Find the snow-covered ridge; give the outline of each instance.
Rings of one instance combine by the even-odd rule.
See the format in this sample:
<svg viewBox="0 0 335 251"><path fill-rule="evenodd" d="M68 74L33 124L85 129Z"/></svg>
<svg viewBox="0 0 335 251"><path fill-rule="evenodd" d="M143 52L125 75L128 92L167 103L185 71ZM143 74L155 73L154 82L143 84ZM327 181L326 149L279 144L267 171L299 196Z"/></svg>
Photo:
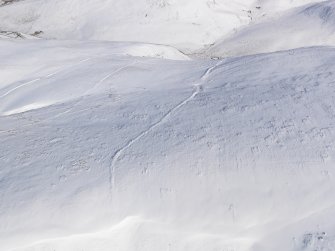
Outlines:
<svg viewBox="0 0 335 251"><path fill-rule="evenodd" d="M215 45L206 51L206 54L216 57L221 57L263 53L312 46L319 46L326 45L331 46L335 45L335 1L323 1L325 2L315 3L293 9L283 15L262 21L256 23L245 27L235 33L225 37L221 41L217 41Z"/></svg>
<svg viewBox="0 0 335 251"><path fill-rule="evenodd" d="M312 0L256 0L246 0L242 1L232 0L140 0L88 0L84 2L80 0L23 0L0 8L0 30L11 30L31 34L37 31L44 31L43 36L47 38L122 41L131 41L170 45L182 49L186 52L192 52L214 43L224 36L243 26L254 23L256 20L271 18L294 7L318 1Z"/></svg>

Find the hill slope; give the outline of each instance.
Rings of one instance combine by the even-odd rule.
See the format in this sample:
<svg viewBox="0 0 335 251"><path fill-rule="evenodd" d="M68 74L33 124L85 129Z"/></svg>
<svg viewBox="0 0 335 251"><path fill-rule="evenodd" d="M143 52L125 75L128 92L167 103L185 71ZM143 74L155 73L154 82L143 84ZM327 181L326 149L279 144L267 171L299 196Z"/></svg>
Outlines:
<svg viewBox="0 0 335 251"><path fill-rule="evenodd" d="M12 92L5 97L6 102L27 108L31 104L31 111L0 117L0 189L1 193L0 218L0 245L3 250L37 251L110 250L140 251L173 250L200 250L277 251L333 250L335 225L331 218L334 214L333 191L335 126L334 79L335 50L331 48L312 48L279 53L228 59L221 61L173 61L158 59L137 58L121 55L108 55L108 49L101 48L100 54L84 43L74 45L58 42L46 43L43 55L52 55L52 50L57 52L57 64L48 65L31 49L27 50L26 43L7 46L7 60L2 60L2 70L10 76L13 67L25 72L24 80L39 78L36 82L16 88L23 80L18 79L10 85ZM72 93L73 97L65 96L50 105L46 102L65 93ZM30 68L33 57L38 59L35 66L40 70ZM8 87L0 89L0 96L8 92ZM72 50L74 56L72 60L66 60ZM43 103L44 107L37 109L33 105ZM61 65L62 71L55 71ZM15 55L15 61L9 60Z"/></svg>
<svg viewBox="0 0 335 251"><path fill-rule="evenodd" d="M297 48L312 45L334 45L335 1L291 0L193 0L72 0L28 0L0 1L0 251L233 251L335 251L334 191L335 127L335 48L328 46ZM224 57L220 60L193 59L197 55L204 57Z"/></svg>
<svg viewBox="0 0 335 251"><path fill-rule="evenodd" d="M325 2L315 3L294 9L283 15L256 23L240 29L235 33L224 37L221 41L217 41L215 45L206 52L209 55L219 57L233 56L271 52L311 46L335 45L335 1L327 1Z"/></svg>
<svg viewBox="0 0 335 251"><path fill-rule="evenodd" d="M249 0L240 1L236 0L139 0L88 0L84 2L80 0L25 0L9 4L0 8L0 30L21 32L29 34L42 31L45 38L70 39L100 40L119 41L129 41L164 44L174 46L187 52L191 52L213 43L222 37L241 27L261 18L270 18L293 7L317 1L309 0L265 0L261 1Z"/></svg>

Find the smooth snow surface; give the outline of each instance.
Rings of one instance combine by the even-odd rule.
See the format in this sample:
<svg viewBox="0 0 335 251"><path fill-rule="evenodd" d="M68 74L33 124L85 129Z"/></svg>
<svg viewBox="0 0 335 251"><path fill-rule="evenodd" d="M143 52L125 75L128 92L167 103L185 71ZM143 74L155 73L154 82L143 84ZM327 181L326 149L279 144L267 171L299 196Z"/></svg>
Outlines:
<svg viewBox="0 0 335 251"><path fill-rule="evenodd" d="M212 61L182 61L128 56L117 52L118 44L93 42L19 41L2 40L0 44L1 55L0 180L0 250L40 251L113 250L137 251L176 250L296 251L309 250L334 250L335 240L334 203L335 109L334 98L335 48L309 48L277 53Z"/></svg>

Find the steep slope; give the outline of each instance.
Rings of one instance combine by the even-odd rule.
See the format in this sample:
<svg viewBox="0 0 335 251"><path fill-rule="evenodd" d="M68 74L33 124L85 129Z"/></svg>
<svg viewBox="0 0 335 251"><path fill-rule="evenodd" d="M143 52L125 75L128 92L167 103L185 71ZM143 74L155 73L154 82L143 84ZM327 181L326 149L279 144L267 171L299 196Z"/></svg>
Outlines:
<svg viewBox="0 0 335 251"><path fill-rule="evenodd" d="M82 43L37 41L19 42L5 41L7 50L2 50L1 71L8 79L6 86L0 89L0 95L28 79L40 77L39 81L12 91L6 98L7 102L24 106L53 100L51 94L60 97L65 93L74 93L42 108L0 117L0 246L2 250L31 251L121 250L126 251L189 250L284 251L334 250L334 190L335 109L334 96L335 50L331 48L310 48L285 52L213 61L179 61L133 57L122 55L108 54L109 47L100 47L99 53L89 44ZM37 54L32 48L34 42L37 48L45 48L45 53ZM46 64L44 55L53 55L53 64ZM20 69L20 74L15 77L12 71ZM54 72L60 65L66 69ZM42 76L52 73L47 79Z"/></svg>
<svg viewBox="0 0 335 251"><path fill-rule="evenodd" d="M219 57L233 56L271 52L290 49L310 46L335 45L335 1L326 1L324 2L311 4L306 6L297 8L286 14L273 19L263 21L246 27L238 31L234 34L227 36L219 41L211 48L207 52L208 55Z"/></svg>

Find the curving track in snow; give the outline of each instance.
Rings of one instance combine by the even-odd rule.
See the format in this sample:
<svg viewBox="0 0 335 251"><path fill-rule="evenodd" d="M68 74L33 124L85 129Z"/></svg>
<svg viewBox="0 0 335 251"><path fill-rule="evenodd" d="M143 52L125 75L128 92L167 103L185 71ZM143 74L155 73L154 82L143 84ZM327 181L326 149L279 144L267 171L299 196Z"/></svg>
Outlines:
<svg viewBox="0 0 335 251"><path fill-rule="evenodd" d="M220 62L211 67L208 68L201 77L200 82L194 85L194 90L191 95L166 112L158 121L139 134L135 137L131 139L122 147L115 152L111 158L109 169L109 180L111 195L112 195L115 185L115 170L117 162L124 152L137 142L159 126L164 123L179 110L195 98L203 89L206 84L211 73L222 64L221 60Z"/></svg>

